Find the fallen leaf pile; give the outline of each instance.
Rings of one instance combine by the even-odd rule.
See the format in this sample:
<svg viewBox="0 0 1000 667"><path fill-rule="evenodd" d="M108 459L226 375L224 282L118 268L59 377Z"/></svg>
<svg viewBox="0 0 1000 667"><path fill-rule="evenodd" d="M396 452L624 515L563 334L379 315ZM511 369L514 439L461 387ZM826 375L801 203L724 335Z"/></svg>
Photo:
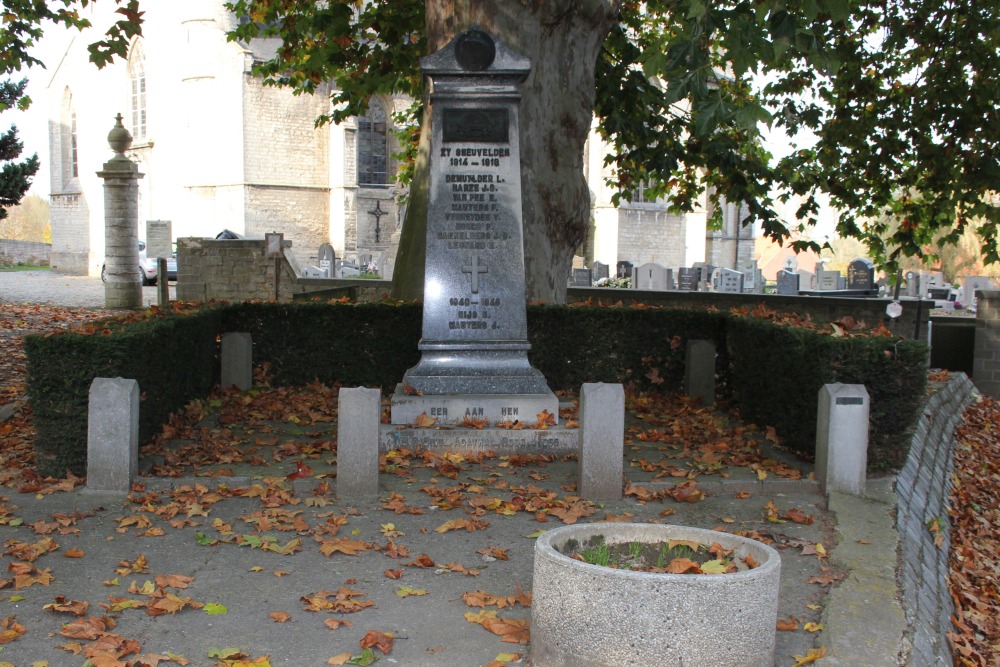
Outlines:
<svg viewBox="0 0 1000 667"><path fill-rule="evenodd" d="M996 556L1000 551L1000 505L997 494L1000 483L1000 402L987 396L966 408L963 421L956 433L953 486L949 512L951 523L951 542L949 588L956 610L953 620L954 631L949 634L956 665L968 666L995 665L1000 658L1000 562Z"/></svg>

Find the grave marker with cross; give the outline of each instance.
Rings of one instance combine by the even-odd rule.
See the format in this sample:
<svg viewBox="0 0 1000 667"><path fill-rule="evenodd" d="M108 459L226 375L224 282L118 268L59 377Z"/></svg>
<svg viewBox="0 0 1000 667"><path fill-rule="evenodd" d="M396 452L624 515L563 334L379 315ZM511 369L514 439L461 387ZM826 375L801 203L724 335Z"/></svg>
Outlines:
<svg viewBox="0 0 1000 667"><path fill-rule="evenodd" d="M518 86L530 72L530 62L474 26L436 53L421 60L424 74L433 80L431 152L423 314L420 362L406 372L402 384L411 386L410 395L393 397L392 423L413 423L414 402L431 401L435 395L487 395L496 397L497 414L475 413L500 422L515 395L526 415L546 410L557 415L559 405L540 372L528 362L518 118ZM487 413L493 403L476 398ZM418 401L412 396L412 388L423 394Z"/></svg>

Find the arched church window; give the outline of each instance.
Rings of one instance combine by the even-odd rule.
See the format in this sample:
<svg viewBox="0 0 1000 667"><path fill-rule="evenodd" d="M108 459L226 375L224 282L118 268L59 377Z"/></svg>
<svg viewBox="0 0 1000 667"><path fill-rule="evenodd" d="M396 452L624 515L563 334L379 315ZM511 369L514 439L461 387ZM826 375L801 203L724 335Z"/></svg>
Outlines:
<svg viewBox="0 0 1000 667"><path fill-rule="evenodd" d="M358 118L358 139L357 143L358 155L357 165L358 171L358 184L365 186L383 186L389 184L387 168L388 162L388 127L387 114L384 106L380 101L373 99L370 104L367 115Z"/></svg>
<svg viewBox="0 0 1000 667"><path fill-rule="evenodd" d="M60 168L58 172L61 178L61 187L65 189L71 180L78 177L79 171L79 164L76 115L73 103L73 95L68 87L64 90L61 106L59 124L60 131L58 161Z"/></svg>
<svg viewBox="0 0 1000 667"><path fill-rule="evenodd" d="M133 46L129 58L129 83L131 116L130 121L130 130L134 140L138 142L147 136L146 78L145 73L144 53L141 42L136 42Z"/></svg>

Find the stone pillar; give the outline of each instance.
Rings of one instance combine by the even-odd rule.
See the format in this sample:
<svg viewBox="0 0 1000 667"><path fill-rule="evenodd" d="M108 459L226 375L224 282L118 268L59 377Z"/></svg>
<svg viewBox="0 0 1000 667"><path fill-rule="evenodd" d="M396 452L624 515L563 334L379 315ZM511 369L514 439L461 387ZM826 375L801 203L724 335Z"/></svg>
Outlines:
<svg viewBox="0 0 1000 667"><path fill-rule="evenodd" d="M822 491L826 494L840 492L861 496L865 490L869 425L870 399L865 386L833 383L822 386L820 391L817 417L816 476Z"/></svg>
<svg viewBox="0 0 1000 667"><path fill-rule="evenodd" d="M136 308L142 306L142 293L138 251L138 179L143 177L136 165L123 154L131 146L132 138L122 124L122 117L120 113L116 118L116 124L108 136L109 144L115 154L97 174L104 182L105 234L105 308Z"/></svg>
<svg viewBox="0 0 1000 667"><path fill-rule="evenodd" d="M252 339L251 334L243 332L231 332L223 335L221 342L221 387L226 388L234 385L243 392L253 386L252 360Z"/></svg>
<svg viewBox="0 0 1000 667"><path fill-rule="evenodd" d="M341 388L339 392L338 417L337 495L343 499L371 500L378 497L379 436L381 393L377 388Z"/></svg>
<svg viewBox="0 0 1000 667"><path fill-rule="evenodd" d="M128 493L138 472L139 388L137 380L118 378L94 378L89 392L87 457L87 491Z"/></svg>
<svg viewBox="0 0 1000 667"><path fill-rule="evenodd" d="M1000 398L1000 290L976 290L977 308L972 380L979 391L994 398Z"/></svg>
<svg viewBox="0 0 1000 667"><path fill-rule="evenodd" d="M689 340L686 348L684 390L685 394L691 397L701 399L702 406L715 406L715 396L716 348L713 340Z"/></svg>
<svg viewBox="0 0 1000 667"><path fill-rule="evenodd" d="M578 494L586 500L620 500L623 492L624 391L621 384L584 383L581 390L580 401L581 427L580 432L580 449L578 463Z"/></svg>

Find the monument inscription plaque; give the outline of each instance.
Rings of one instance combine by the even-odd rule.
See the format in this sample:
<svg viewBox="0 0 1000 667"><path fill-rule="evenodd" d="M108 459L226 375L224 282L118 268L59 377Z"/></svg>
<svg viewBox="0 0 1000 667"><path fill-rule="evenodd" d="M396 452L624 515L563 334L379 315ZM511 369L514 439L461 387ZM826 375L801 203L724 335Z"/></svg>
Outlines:
<svg viewBox="0 0 1000 667"><path fill-rule="evenodd" d="M558 414L558 403L540 372L529 365L526 321L518 119L518 86L530 72L530 62L474 27L420 62L424 73L432 81L432 134L422 336L419 346L422 360L407 372L392 401L392 424L413 423L422 412L442 423L460 423L466 416L495 422L508 420L512 414L525 421L543 410Z"/></svg>

